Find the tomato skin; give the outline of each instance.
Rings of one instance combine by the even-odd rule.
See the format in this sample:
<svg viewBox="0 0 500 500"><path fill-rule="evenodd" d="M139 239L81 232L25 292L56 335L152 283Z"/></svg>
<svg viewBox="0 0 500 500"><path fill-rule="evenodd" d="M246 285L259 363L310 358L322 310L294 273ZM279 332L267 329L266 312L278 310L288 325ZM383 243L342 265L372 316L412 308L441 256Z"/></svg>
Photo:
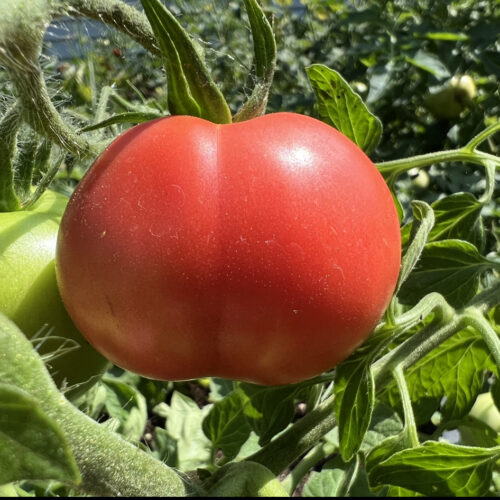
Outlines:
<svg viewBox="0 0 500 500"><path fill-rule="evenodd" d="M239 123L218 126L198 118L179 116L161 119L136 126L119 137L97 160L75 190L62 221L57 250L57 275L62 297L73 320L96 348L117 365L152 378L176 380L215 376L270 385L296 382L318 374L338 364L368 337L389 303L397 280L401 258L399 222L392 197L381 175L363 152L342 134L318 120L293 113L276 113Z"/></svg>
<svg viewBox="0 0 500 500"><path fill-rule="evenodd" d="M0 213L0 304L0 311L12 319L28 337L51 335L45 341L34 344L41 355L52 353L62 346L72 350L48 361L48 368L57 384L64 389L66 397L73 398L81 394L97 381L99 375L108 364L107 360L94 350L76 328L65 310L58 290L55 273L55 253L60 219L67 203L68 198L47 190L31 209L13 212Z"/></svg>

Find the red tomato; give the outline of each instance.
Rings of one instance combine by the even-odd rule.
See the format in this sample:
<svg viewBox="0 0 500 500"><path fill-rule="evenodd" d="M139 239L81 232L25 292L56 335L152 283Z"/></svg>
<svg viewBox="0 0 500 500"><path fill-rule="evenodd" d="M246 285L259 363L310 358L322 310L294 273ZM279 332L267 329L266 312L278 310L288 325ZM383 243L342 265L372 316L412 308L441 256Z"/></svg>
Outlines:
<svg viewBox="0 0 500 500"><path fill-rule="evenodd" d="M57 271L62 297L74 322L92 345L117 365L153 379L176 380L214 376L265 384L293 383L318 374L342 361L367 338L381 317L393 294L400 266L400 235L398 218L391 194L379 172L365 154L346 137L318 120L293 113L276 113L239 123L219 126L195 117L175 116L139 125L125 132L101 155L75 190L62 220L57 253Z"/></svg>

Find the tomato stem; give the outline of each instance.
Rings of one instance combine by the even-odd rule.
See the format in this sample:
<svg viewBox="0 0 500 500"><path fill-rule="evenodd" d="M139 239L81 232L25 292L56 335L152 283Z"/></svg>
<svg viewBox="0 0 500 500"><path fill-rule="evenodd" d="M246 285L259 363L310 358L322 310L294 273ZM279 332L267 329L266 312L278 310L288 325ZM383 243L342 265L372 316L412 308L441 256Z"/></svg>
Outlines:
<svg viewBox="0 0 500 500"><path fill-rule="evenodd" d="M493 124L488 127L482 131L469 141L464 148L469 150L474 151L480 144L499 131L500 131L500 121Z"/></svg>
<svg viewBox="0 0 500 500"><path fill-rule="evenodd" d="M397 365L393 370L393 376L396 382L400 394L404 415L404 430L412 447L416 447L419 446L419 441L415 419L407 384L404 375L403 370L401 365Z"/></svg>
<svg viewBox="0 0 500 500"><path fill-rule="evenodd" d="M336 448L333 444L327 442L325 443L320 443L311 449L291 471L287 477L282 481L282 485L288 492L291 495L305 475L316 465L330 455L335 452Z"/></svg>
<svg viewBox="0 0 500 500"><path fill-rule="evenodd" d="M13 160L16 149L17 133L20 122L20 110L18 105L14 105L11 109L7 111L0 122L0 212L4 212L18 210L20 206L19 200L14 189L14 183Z"/></svg>
<svg viewBox="0 0 500 500"><path fill-rule="evenodd" d="M463 319L482 336L497 366L500 371L500 339L499 337L490 324L476 308L470 307L463 314Z"/></svg>
<svg viewBox="0 0 500 500"><path fill-rule="evenodd" d="M475 150L471 151L467 148L460 149L436 152L419 155L407 158L377 163L377 167L384 177L397 176L413 168L420 168L430 166L436 163L458 161L467 162L479 165L484 165L486 161L494 163L500 169L500 159L491 154Z"/></svg>
<svg viewBox="0 0 500 500"><path fill-rule="evenodd" d="M69 6L67 13L74 17L87 17L107 24L111 26L135 40L153 55L161 56L161 52L149 23L145 14L142 12L120 0L65 0L65 4Z"/></svg>
<svg viewBox="0 0 500 500"><path fill-rule="evenodd" d="M185 496L187 492L187 483L178 474L161 462L122 439L119 435L97 423L74 407L58 390L36 350L15 324L0 313L0 377L3 383L15 386L27 392L36 399L42 410L61 427L82 475L81 490L86 493L101 496Z"/></svg>
<svg viewBox="0 0 500 500"><path fill-rule="evenodd" d="M334 413L334 397L331 396L287 430L260 450L248 457L246 460L260 463L268 468L277 475L281 473L293 462L319 442L324 435L336 426L336 419Z"/></svg>

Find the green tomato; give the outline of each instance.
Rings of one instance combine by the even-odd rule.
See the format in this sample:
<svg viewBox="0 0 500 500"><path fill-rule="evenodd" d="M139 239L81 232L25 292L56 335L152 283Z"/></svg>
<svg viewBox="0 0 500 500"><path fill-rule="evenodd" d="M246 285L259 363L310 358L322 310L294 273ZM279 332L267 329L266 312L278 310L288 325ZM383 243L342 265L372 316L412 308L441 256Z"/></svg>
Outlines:
<svg viewBox="0 0 500 500"><path fill-rule="evenodd" d="M56 282L54 257L60 219L67 203L67 198L48 190L30 210L0 213L0 305L0 311L9 317L30 338L41 355L45 355L48 368L57 384L69 398L74 398L81 394L96 382L108 364L107 360L95 351L82 336L76 328L67 313L62 302Z"/></svg>
<svg viewBox="0 0 500 500"><path fill-rule="evenodd" d="M448 81L445 85L434 92L427 95L424 100L425 105L436 118L446 120L453 120L458 118L464 109L472 104L472 101L477 94L477 89L474 80L468 75L455 76Z"/></svg>

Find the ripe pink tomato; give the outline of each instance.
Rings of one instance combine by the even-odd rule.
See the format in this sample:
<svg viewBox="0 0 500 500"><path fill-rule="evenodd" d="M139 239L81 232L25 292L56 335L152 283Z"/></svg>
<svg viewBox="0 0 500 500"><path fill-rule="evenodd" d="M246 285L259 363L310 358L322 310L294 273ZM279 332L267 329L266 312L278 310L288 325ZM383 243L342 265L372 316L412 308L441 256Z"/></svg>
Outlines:
<svg viewBox="0 0 500 500"><path fill-rule="evenodd" d="M217 125L195 117L179 116L156 120L134 127L123 134L101 155L75 190L62 220L57 249L57 275L62 297L74 322L95 348L121 367L152 378L176 380L215 376L270 385L296 382L318 374L338 364L368 337L387 307L395 287L400 265L400 234L397 213L389 190L375 166L355 144L331 127L313 118L291 113L275 113L240 123Z"/></svg>

